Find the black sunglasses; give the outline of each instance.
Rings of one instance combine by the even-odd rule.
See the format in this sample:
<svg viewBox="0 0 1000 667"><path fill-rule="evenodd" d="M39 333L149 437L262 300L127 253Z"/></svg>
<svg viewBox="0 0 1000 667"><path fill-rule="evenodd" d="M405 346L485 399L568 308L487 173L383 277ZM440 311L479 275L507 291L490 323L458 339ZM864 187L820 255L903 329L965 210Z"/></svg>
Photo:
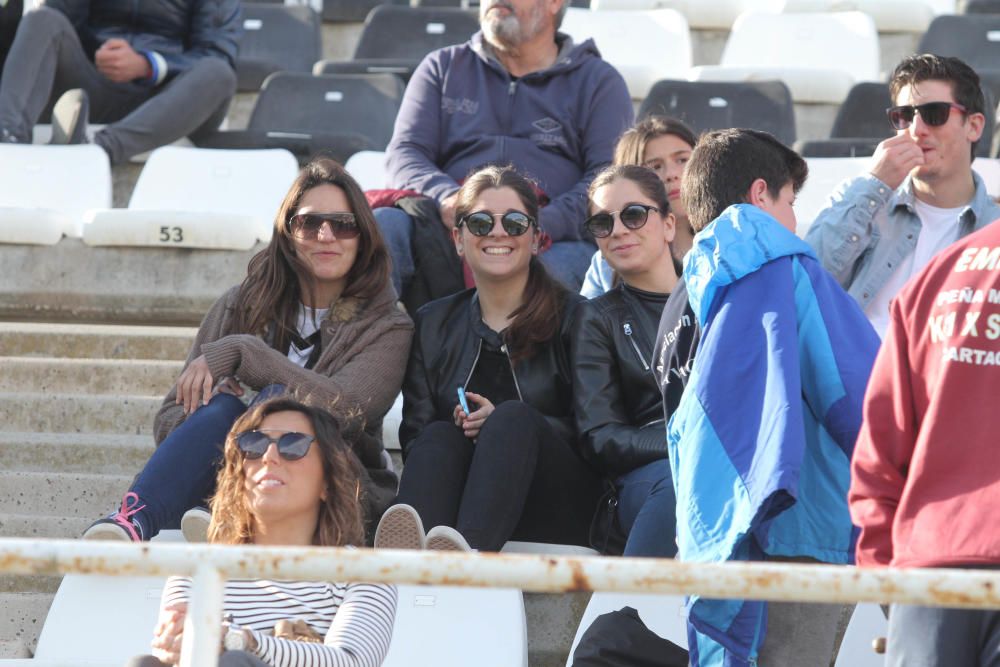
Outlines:
<svg viewBox="0 0 1000 667"><path fill-rule="evenodd" d="M291 461L301 459L308 453L311 443L315 440L314 436L296 432L288 432L275 439L263 432L254 430L242 432L236 436L236 444L246 459L259 459L263 457L271 443L276 443L279 455L284 459Z"/></svg>
<svg viewBox="0 0 1000 667"><path fill-rule="evenodd" d="M358 237L360 233L360 228L353 213L343 212L336 213L309 213L293 215L289 220L289 227L293 236L306 240L313 240L317 238L323 224L328 222L332 234L338 239L350 239Z"/></svg>
<svg viewBox="0 0 1000 667"><path fill-rule="evenodd" d="M487 211L476 211L466 215L458 221L457 226L465 225L471 234L482 237L488 235L494 227L495 221L498 217L503 228L509 236L519 236L527 232L531 226L537 224L533 217L518 211L512 211L502 214L494 214Z"/></svg>
<svg viewBox="0 0 1000 667"><path fill-rule="evenodd" d="M657 207L632 202L617 212L604 212L595 214L586 219L583 227L596 238L604 238L611 235L614 225L614 217L616 213L624 226L631 230L639 229L647 223L649 211L660 212Z"/></svg>
<svg viewBox="0 0 1000 667"><path fill-rule="evenodd" d="M963 113L967 113L967 109L963 106L956 103L942 101L925 103L920 105L906 105L890 107L886 110L890 124L897 130L905 130L910 126L916 113L920 114L921 119L930 126L940 126L947 122L952 108L959 110Z"/></svg>

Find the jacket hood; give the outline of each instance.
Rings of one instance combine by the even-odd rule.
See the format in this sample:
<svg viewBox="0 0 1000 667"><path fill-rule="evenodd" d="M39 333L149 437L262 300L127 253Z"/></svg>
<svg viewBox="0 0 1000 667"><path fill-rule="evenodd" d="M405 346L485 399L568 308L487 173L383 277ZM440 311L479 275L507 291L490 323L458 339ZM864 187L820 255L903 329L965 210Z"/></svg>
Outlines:
<svg viewBox="0 0 1000 667"><path fill-rule="evenodd" d="M685 258L684 277L691 306L700 324L704 326L717 291L760 269L764 265L782 257L794 255L807 255L816 259L812 248L763 210L750 204L738 204L729 207L695 236L692 249Z"/></svg>
<svg viewBox="0 0 1000 667"><path fill-rule="evenodd" d="M574 43L572 37L564 33L556 32L556 40L559 51L555 62L547 69L525 75L527 77L540 77L549 76L555 73L572 70L592 58L601 58L600 52L593 40L589 38L579 44ZM477 55L491 66L506 71L484 39L482 29L473 35L470 40L471 48Z"/></svg>

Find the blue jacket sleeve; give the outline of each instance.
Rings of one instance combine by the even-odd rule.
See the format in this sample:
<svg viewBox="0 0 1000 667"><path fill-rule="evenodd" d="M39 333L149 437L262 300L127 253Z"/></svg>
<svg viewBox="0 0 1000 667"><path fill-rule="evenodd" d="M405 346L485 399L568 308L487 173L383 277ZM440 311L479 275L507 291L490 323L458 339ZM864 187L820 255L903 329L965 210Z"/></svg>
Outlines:
<svg viewBox="0 0 1000 667"><path fill-rule="evenodd" d="M240 0L195 0L196 5L192 16L186 50L181 53L157 53L150 59L162 58L162 62L157 65L166 65L166 73L159 73L159 81L166 80L177 74L188 70L199 60L206 57L221 58L234 68L240 39L243 33L242 22L242 10Z"/></svg>
<svg viewBox="0 0 1000 667"><path fill-rule="evenodd" d="M442 133L441 114L441 98L444 66L433 53L423 59L408 83L397 117L392 138L386 150L387 160L388 181L391 188L414 190L440 201L457 191L459 187L458 183L446 173L440 170L437 165L441 160Z"/></svg>
<svg viewBox="0 0 1000 667"><path fill-rule="evenodd" d="M580 240L584 238L582 223L586 216L587 204L587 191L591 182L599 172L610 164L615 146L620 136L634 121L634 113L630 96L623 78L617 71L609 67L593 91L583 130L583 162L584 174L574 187L551 200L549 204L540 211L540 226L556 241Z"/></svg>

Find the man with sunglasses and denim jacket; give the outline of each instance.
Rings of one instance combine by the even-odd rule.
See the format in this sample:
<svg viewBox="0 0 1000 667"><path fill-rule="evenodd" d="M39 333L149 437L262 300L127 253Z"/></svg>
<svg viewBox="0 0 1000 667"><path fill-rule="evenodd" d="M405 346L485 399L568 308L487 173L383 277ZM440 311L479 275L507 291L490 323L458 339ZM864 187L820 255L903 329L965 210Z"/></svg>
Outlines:
<svg viewBox="0 0 1000 667"><path fill-rule="evenodd" d="M1000 207L989 195L982 180L971 168L975 147L983 132L985 103L978 76L967 64L956 58L925 54L906 57L896 68L890 80L890 94L895 105L887 113L898 134L878 144L868 173L845 182L833 194L829 206L819 213L806 235L825 267L860 304L881 337L886 332L891 299L937 252L1000 216Z"/></svg>

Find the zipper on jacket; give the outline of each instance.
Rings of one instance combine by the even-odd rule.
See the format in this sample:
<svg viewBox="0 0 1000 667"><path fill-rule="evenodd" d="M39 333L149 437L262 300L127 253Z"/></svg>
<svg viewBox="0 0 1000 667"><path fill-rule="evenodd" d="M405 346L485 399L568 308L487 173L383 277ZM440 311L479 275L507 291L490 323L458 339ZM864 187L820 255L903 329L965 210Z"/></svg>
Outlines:
<svg viewBox="0 0 1000 667"><path fill-rule="evenodd" d="M501 346L501 351L506 355L511 369L512 375L519 400L524 401L519 385L514 368L513 363L510 357L506 344Z"/></svg>
<svg viewBox="0 0 1000 667"><path fill-rule="evenodd" d="M463 388L467 388L470 380L480 356L483 342L482 338L478 338L478 344L477 351L472 365L463 385Z"/></svg>
<svg viewBox="0 0 1000 667"><path fill-rule="evenodd" d="M633 348L645 371L649 371L650 367L644 358L633 336L633 330L630 322L625 322L623 325L623 331Z"/></svg>

